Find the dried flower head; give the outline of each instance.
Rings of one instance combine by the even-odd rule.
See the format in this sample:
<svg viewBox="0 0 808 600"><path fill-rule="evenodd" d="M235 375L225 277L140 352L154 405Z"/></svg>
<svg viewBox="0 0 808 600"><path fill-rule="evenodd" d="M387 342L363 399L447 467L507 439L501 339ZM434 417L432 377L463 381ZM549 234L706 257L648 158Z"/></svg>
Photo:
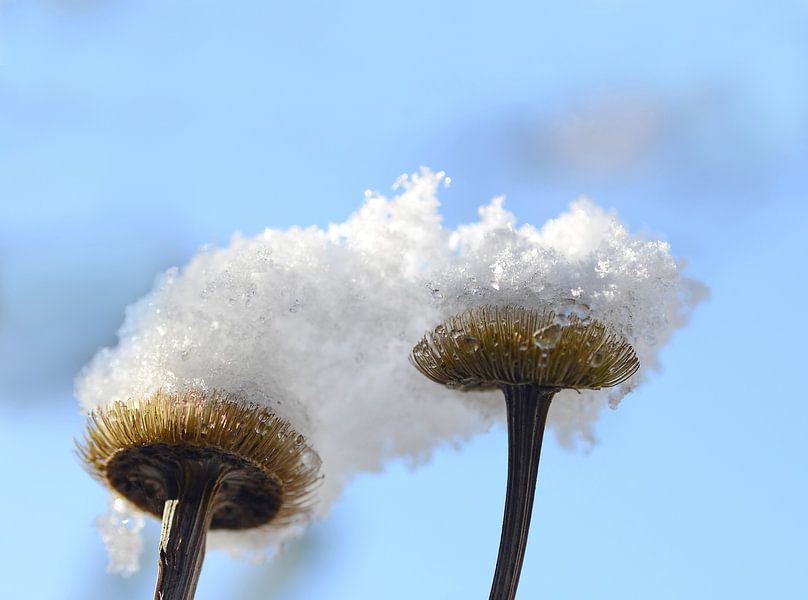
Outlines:
<svg viewBox="0 0 808 600"><path fill-rule="evenodd" d="M598 321L582 318L574 314L561 316L548 308L536 311L517 306L484 306L468 310L449 319L423 338L412 351L411 361L426 376L436 382L453 388L474 389L530 384L545 388L596 389L618 385L630 377L640 365L630 344Z"/></svg>
<svg viewBox="0 0 808 600"><path fill-rule="evenodd" d="M516 593L528 537L544 429L552 398L560 389L596 389L617 385L630 377L640 366L632 346L601 323L574 313L558 315L548 307L536 312L517 305L475 307L453 317L423 338L413 349L410 358L415 367L431 380L449 387L465 390L499 388L504 392L507 412L509 457L505 507L500 546L489 600L513 600Z"/></svg>
<svg viewBox="0 0 808 600"><path fill-rule="evenodd" d="M223 472L209 528L243 529L270 523L279 526L307 513L319 467L319 459L303 438L282 419L263 407L243 404L237 396L216 392L192 391L175 395L160 391L150 397L111 404L90 414L83 443L78 444L78 452L91 474L142 510L161 518L166 500L176 498L182 477L182 465L190 461L211 463Z"/></svg>

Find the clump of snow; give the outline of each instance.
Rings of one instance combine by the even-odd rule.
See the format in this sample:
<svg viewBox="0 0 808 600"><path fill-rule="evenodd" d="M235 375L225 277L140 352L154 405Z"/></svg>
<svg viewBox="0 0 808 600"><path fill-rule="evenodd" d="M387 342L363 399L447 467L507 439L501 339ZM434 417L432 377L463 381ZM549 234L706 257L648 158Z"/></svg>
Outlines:
<svg viewBox="0 0 808 600"><path fill-rule="evenodd" d="M193 387L240 393L246 400L267 405L307 436L322 458L323 484L318 493L317 515L323 515L354 473L381 469L388 459L402 457L416 463L426 461L437 445L462 441L502 420L504 404L497 393L462 393L442 388L425 379L408 362L409 352L422 335L453 314L479 304L553 305L561 318L572 313L601 320L618 330L634 345L643 367L627 384L612 392L561 393L553 404L549 420L562 443L593 439L592 426L607 397L613 405L655 365L658 348L686 321L701 287L683 277L666 244L631 235L617 218L584 199L572 204L569 211L539 228L518 223L499 198L480 209L480 220L453 230L442 227L437 193L445 174L426 171L398 180L399 194L391 198L367 191L363 206L345 222L324 228L269 229L252 239L236 235L227 249L203 249L186 267L165 272L151 294L128 309L116 348L101 350L77 381L77 394L85 410L134 396ZM284 530L265 528L251 532L216 533L212 540L242 553L275 546L301 531L306 523L297 523Z"/></svg>
<svg viewBox="0 0 808 600"><path fill-rule="evenodd" d="M584 198L573 202L567 212L537 228L529 224L518 226L515 216L504 209L502 197L479 209L480 222L458 227L450 236L450 246L457 256L431 285L443 291L442 313L451 314L476 305L512 303L527 306L552 306L561 325L567 324L572 313L583 319L596 319L622 334L633 345L641 364L640 371L617 389L597 391L562 391L554 401L549 421L563 445L574 445L577 439L594 443L592 426L606 397L611 407L616 408L620 400L643 380L648 370L658 366L657 353L675 330L686 324L694 307L705 295L706 290L702 284L682 276L682 265L673 258L668 243L631 234L617 217Z"/></svg>
<svg viewBox="0 0 808 600"><path fill-rule="evenodd" d="M111 497L109 501L108 510L96 519L96 527L107 549L109 559L107 568L109 572L117 573L127 577L139 570L139 558L143 544L141 532L144 525L144 515L121 497Z"/></svg>

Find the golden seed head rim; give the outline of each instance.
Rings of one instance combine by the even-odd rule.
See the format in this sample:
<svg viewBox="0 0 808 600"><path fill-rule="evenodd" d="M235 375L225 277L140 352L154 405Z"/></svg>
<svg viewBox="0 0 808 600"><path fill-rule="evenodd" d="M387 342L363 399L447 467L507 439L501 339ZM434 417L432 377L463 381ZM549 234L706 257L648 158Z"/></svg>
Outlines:
<svg viewBox="0 0 808 600"><path fill-rule="evenodd" d="M279 484L281 491L281 504L270 525L274 527L281 527L311 513L315 490L321 479L319 474L320 460L303 436L293 429L289 423L264 406L244 402L238 395L217 391L192 390L178 393L165 392L161 390L149 396L113 403L92 411L88 416L83 438L76 441L77 454L90 474L116 493L107 476L107 465L121 452L134 448L160 444L194 446L212 448L237 457L252 464ZM313 460L304 461L305 453L312 453Z"/></svg>
<svg viewBox="0 0 808 600"><path fill-rule="evenodd" d="M583 319L573 313L561 321L550 307L534 310L515 305L495 306L488 305L467 310L450 318L423 337L410 354L410 361L423 375L440 384L465 390L494 388L510 385L528 384L557 389L597 389L619 385L633 375L640 365L632 346L622 337L597 320Z"/></svg>

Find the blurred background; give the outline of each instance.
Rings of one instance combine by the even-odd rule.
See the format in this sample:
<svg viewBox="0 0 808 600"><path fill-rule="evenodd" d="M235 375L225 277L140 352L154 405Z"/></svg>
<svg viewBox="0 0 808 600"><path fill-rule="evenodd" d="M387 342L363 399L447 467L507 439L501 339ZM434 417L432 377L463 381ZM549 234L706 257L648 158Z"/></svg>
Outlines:
<svg viewBox="0 0 808 600"><path fill-rule="evenodd" d="M600 419L597 446L569 452L549 437L543 455L532 533L519 598L794 598L808 590L808 405L800 377L806 367L806 319L796 312L805 296L808 224L808 3L579 0L561 3L516 2L300 3L127 0L0 0L0 430L2 471L0 568L5 596L32 598L149 598L154 584L158 523L148 522L142 571L127 579L105 573L106 555L92 522L106 507L106 493L81 470L71 448L84 423L72 394L73 377L98 348L114 344L127 305L147 293L159 271L186 263L201 245L226 245L232 233L342 221L361 204L365 188L387 191L398 175L425 165L448 172L454 185L441 193L447 226L476 219L476 207L501 193L521 221L541 224L583 193L616 212L635 230L668 240L690 275L708 284L711 296L662 354L664 370ZM358 477L331 514L271 564L253 565L209 551L197 599L486 599L496 554L505 484L506 439L498 428L459 449L441 448L427 465L391 464L385 473Z"/></svg>

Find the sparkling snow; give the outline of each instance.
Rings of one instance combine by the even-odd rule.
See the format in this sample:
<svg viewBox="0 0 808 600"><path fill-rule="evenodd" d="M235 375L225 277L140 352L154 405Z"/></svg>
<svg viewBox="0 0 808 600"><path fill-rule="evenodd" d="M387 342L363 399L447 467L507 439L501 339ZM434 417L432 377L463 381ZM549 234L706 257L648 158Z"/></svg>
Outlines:
<svg viewBox="0 0 808 600"><path fill-rule="evenodd" d="M676 328L684 326L704 287L683 276L666 243L631 234L616 216L583 199L572 203L568 211L539 227L520 225L499 198L479 209L480 220L454 229L442 228L437 191L449 178L426 170L396 181L398 195L389 198L367 191L362 207L345 222L325 228L270 229L251 239L236 234L227 249L204 249L185 267L164 272L149 295L127 309L117 347L101 350L77 380L77 395L85 410L163 389L214 388L242 394L247 400L268 405L308 437L321 456L323 481L316 513L322 517L354 473L381 469L387 459L399 457L423 463L437 445L464 440L502 420L504 404L497 393L463 393L445 389L427 380L408 363L408 353L423 334L454 313L479 304L552 305L562 318L571 312L600 320L620 332L632 343L642 364L639 373L615 390L559 393L553 404L549 421L562 445L594 441L593 425L606 402L613 406L657 364L657 354ZM266 527L255 532L213 533L210 540L242 553L270 552L306 526L301 522L281 531ZM106 540L115 529L105 522L102 532ZM129 540L115 547L137 549Z"/></svg>

